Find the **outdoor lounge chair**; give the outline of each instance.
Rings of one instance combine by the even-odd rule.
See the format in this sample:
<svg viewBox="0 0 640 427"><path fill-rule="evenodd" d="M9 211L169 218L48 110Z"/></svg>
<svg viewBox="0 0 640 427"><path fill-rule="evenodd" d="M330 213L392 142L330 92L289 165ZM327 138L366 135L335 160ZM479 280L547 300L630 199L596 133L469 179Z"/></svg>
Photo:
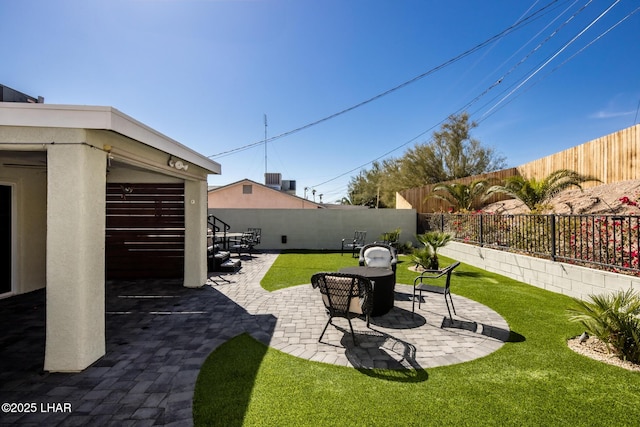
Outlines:
<svg viewBox="0 0 640 427"><path fill-rule="evenodd" d="M355 231L354 236L352 240L342 238L342 243L341 254L343 255L345 249L352 249L352 256L355 257L359 250L365 245L366 235L367 231Z"/></svg>
<svg viewBox="0 0 640 427"><path fill-rule="evenodd" d="M358 275L342 273L315 273L311 279L312 288L319 288L323 302L329 316L328 320L318 340L320 342L329 324L332 324L333 317L343 317L348 320L354 345L357 345L355 339L351 318L364 315L366 319L367 327L369 327L369 317L373 309L372 285L370 280Z"/></svg>
<svg viewBox="0 0 640 427"><path fill-rule="evenodd" d="M415 306L416 291L419 291L419 310L421 304L422 292L428 292L442 294L444 297L450 320L453 321L449 304L450 301L455 315L456 313L450 291L451 275L454 269L459 266L460 262L456 262L440 270L426 270L419 276L414 279L413 290L412 312L414 312ZM435 285L431 285L423 283L423 280L430 279L430 280L439 278L446 275L445 287ZM447 300L447 295L449 296L449 300Z"/></svg>
<svg viewBox="0 0 640 427"><path fill-rule="evenodd" d="M389 245L378 243L372 243L364 246L360 249L359 264L361 266L384 268L392 270L393 274L393 289L395 289L396 277L396 265L398 261L395 249Z"/></svg>
<svg viewBox="0 0 640 427"><path fill-rule="evenodd" d="M379 243L365 244L360 250L359 263L360 266L378 267L386 268L396 271L397 257L395 249L390 245Z"/></svg>

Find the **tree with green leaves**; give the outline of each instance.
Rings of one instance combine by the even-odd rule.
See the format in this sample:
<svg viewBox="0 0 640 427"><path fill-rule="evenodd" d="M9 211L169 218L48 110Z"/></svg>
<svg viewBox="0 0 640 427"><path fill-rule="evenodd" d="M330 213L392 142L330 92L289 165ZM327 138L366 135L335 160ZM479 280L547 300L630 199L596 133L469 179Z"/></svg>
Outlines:
<svg viewBox="0 0 640 427"><path fill-rule="evenodd" d="M409 150L400 158L387 159L382 162L373 162L371 170L363 171L349 183L349 194L359 194L369 207L373 199L379 207L395 205L395 195L398 191L485 173L505 167L505 159L497 155L493 149L485 147L476 139L471 136L471 130L478 126L475 122L470 121L467 113L450 116L447 122L442 125L439 131L434 132L431 141L417 145ZM353 204L363 204L352 197Z"/></svg>
<svg viewBox="0 0 640 427"><path fill-rule="evenodd" d="M563 169L553 172L541 180L534 178L527 179L521 176L515 176L507 178L502 185L494 185L487 190L487 196L494 194L503 194L521 201L533 212L544 210L544 203L555 195L564 190L571 187L576 187L582 190L581 184L591 181L596 181L600 182L600 180L591 176L582 175L574 171L566 169Z"/></svg>
<svg viewBox="0 0 640 427"><path fill-rule="evenodd" d="M497 155L492 148L483 147L480 141L471 136L471 131L477 127L477 123L470 121L467 112L462 114L450 116L447 122L442 125L439 131L434 132L431 142L419 145L409 150L400 161L402 174L412 178L415 187L477 175L505 167L505 159Z"/></svg>
<svg viewBox="0 0 640 427"><path fill-rule="evenodd" d="M457 210L470 210L475 202L482 199L486 193L488 188L488 180L475 180L468 184L460 183L444 183L433 186L432 193L429 197L437 198L445 201L449 203ZM438 194L438 192L443 192L443 194Z"/></svg>
<svg viewBox="0 0 640 427"><path fill-rule="evenodd" d="M385 203L380 201L380 191L383 184L384 173L382 166L379 162L373 162L371 169L360 171L358 175L351 178L348 191L350 200L353 205L367 206L371 208L382 207L386 207Z"/></svg>

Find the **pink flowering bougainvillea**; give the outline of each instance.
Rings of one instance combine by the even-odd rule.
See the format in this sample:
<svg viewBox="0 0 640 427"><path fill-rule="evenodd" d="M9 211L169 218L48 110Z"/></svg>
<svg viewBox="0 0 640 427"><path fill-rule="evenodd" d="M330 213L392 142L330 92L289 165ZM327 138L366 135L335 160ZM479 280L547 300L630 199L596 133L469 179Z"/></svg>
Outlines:
<svg viewBox="0 0 640 427"><path fill-rule="evenodd" d="M451 233L457 241L552 258L559 261L615 271L640 275L640 202L624 197L619 200L625 204L639 208L639 215L543 215L537 214L505 215L484 213L483 211L461 214L447 214L433 215L430 219L431 229L440 229L443 225L444 231Z"/></svg>

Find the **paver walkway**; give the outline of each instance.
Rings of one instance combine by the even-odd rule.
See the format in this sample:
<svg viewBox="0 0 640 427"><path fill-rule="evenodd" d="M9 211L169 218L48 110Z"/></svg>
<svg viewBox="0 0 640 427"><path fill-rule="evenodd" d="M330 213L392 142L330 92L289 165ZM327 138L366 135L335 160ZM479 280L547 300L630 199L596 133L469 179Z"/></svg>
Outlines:
<svg viewBox="0 0 640 427"><path fill-rule="evenodd" d="M359 346L353 346L346 321L337 327L329 326L321 344L316 341L327 319L317 290L305 285L270 293L260 287L259 282L278 255L274 253L261 253L244 262L239 273L211 278L206 286L199 289L185 289L178 280L107 283L106 355L80 374L43 373L45 329L45 294L42 290L0 301L0 403L34 403L37 409L34 413L0 412L0 425L170 425L183 426L192 424L192 400L196 378L203 362L211 352L231 338L246 332L262 342L292 355L326 363L363 368L427 368L461 362L484 356L498 349L509 338L507 323L493 311L473 301L454 295L454 301L458 315L454 324L442 323L446 307L440 295L425 298L418 315L411 315L410 286L397 285L395 308L385 316L372 318L370 330L360 319L353 320ZM43 410L53 404L69 404L70 412L59 412Z"/></svg>

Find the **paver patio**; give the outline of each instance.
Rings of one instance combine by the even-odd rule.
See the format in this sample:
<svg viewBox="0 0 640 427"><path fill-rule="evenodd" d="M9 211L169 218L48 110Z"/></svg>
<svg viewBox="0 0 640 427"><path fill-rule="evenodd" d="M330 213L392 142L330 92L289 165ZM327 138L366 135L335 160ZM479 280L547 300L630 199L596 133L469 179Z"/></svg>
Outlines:
<svg viewBox="0 0 640 427"><path fill-rule="evenodd" d="M213 350L231 338L245 332L272 347L295 356L316 361L360 368L419 369L458 363L484 356L500 348L509 336L508 325L499 315L483 305L454 294L454 302L458 314L453 325L446 319L446 307L441 295L426 297L416 315L411 314L411 286L397 284L395 307L387 315L371 318L371 330L359 319L353 320L358 346L353 345L345 318L336 320L337 327L329 326L321 344L317 340L327 319L318 292L309 285L298 286L271 293L261 289L259 282L276 258L277 253L261 253L244 262L240 273L220 277L212 276L207 285L199 289L186 289L177 281L118 282L107 284L107 354L83 372L72 374L42 372L45 334L44 290L0 301L0 319L5 327L0 333L0 402L34 402L39 410L34 413L0 413L0 424L95 425L192 425L192 401L195 382L202 363ZM71 412L42 412L40 404L70 403Z"/></svg>

